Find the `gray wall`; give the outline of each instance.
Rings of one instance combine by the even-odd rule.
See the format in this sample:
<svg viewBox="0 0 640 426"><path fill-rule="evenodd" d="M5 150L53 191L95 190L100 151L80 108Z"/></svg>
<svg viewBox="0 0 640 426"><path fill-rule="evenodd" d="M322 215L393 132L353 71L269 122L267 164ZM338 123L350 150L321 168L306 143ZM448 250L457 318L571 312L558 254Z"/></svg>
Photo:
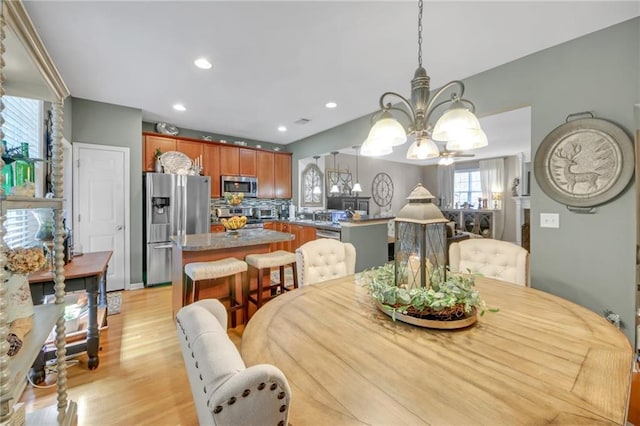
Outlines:
<svg viewBox="0 0 640 426"><path fill-rule="evenodd" d="M130 148L130 237L131 283L142 283L142 277L142 179L142 113L140 109L131 108L77 98L73 98L72 105L72 142L78 142L92 144L126 147Z"/></svg>
<svg viewBox="0 0 640 426"><path fill-rule="evenodd" d="M488 115L528 105L532 107L532 154L536 151L545 136L564 121L568 114L588 110L600 117L615 121L631 132L634 128L634 104L640 103L640 17L531 55L466 79L467 99L473 99L480 115ZM635 232L636 222L635 183L631 183L621 195L609 203L598 207L596 215L574 214L545 195L533 179L531 189L532 217L531 240L532 257L531 266L533 287L565 297L598 313L608 309L619 314L626 325L625 334L633 341L635 317ZM315 153L341 149L363 141L369 129L369 117L367 116L291 144L295 167L299 158L310 157ZM560 229L540 229L539 217L542 212L560 214Z"/></svg>
<svg viewBox="0 0 640 426"><path fill-rule="evenodd" d="M384 211L391 210L395 215L407 202L406 198L417 183L422 183L422 167L420 166L388 161L380 158L358 156L358 176L363 190L358 196L363 197L372 197L372 183L375 175L381 172L387 173L392 180L394 187L394 194L390 206L380 207L370 198L370 215L379 215ZM351 170L353 181L355 183L356 175L355 171L356 159L355 155L337 154L336 166L341 170ZM333 156L327 156L324 160L328 168L333 169Z"/></svg>

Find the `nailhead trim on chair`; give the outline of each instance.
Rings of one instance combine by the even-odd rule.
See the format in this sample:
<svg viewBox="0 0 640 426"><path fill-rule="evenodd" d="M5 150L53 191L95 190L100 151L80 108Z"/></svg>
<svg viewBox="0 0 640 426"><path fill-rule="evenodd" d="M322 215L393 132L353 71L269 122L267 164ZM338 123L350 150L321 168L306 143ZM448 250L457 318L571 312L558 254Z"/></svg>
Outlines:
<svg viewBox="0 0 640 426"><path fill-rule="evenodd" d="M258 391L263 390L268 384L271 391L275 391L279 389L274 395L279 400L286 398L286 393L283 388L276 383L270 381L266 383L262 382L257 385ZM229 407L235 404L241 396L248 401L252 400L248 397L251 393L251 389L246 388L236 396L231 396L226 402ZM223 411L223 405L216 405L212 411L210 407L213 405L210 396L206 401L206 407L210 410L209 413L217 415ZM189 348L192 346L188 335L186 334L183 326L178 319L176 319L177 327L180 332L182 332L185 339L185 346ZM203 375L199 367L199 360L195 360L193 365L195 366L200 381L203 382ZM279 407L279 413L286 413L288 404L284 404ZM208 395L207 387L203 384L202 391L205 395ZM281 420L276 424L283 426L287 425L286 424L285 420ZM192 359L195 359L194 349L191 349L190 354L191 352ZM239 404L238 410L243 410L246 408L241 404Z"/></svg>

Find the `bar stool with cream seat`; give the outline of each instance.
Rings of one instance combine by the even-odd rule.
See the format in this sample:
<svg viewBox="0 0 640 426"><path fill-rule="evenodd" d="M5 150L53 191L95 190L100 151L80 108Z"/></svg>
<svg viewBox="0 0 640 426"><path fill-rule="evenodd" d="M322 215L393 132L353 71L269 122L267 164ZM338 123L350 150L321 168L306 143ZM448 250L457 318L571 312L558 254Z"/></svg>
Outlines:
<svg viewBox="0 0 640 426"><path fill-rule="evenodd" d="M296 267L296 254L282 250L278 250L273 252L261 254L250 254L245 257L245 261L252 269L249 269L249 276L253 269L257 271L257 281L256 298L253 297L253 290L248 293L248 301L252 302L259 308L267 301L274 297L271 295L264 298L264 292L268 290L275 290L280 289L281 293L290 289L285 286L285 266L291 266L293 271L293 288L298 288L297 272ZM264 269L270 270L275 267L279 268L280 277L280 281L275 284L264 285L263 281Z"/></svg>
<svg viewBox="0 0 640 426"><path fill-rule="evenodd" d="M193 303L199 299L199 282L206 280L215 280L227 278L228 288L228 294L220 300L229 299L229 306L227 310L231 318L232 327L235 328L237 322L236 318L238 310L242 309L243 317L243 322L246 323L248 318L248 305L247 301L248 289L247 285L248 281L243 276L246 272L248 268L247 263L234 257L222 259L213 261L189 263L184 266L184 272L187 277L187 289L190 280L192 284L192 293L191 302ZM239 283L242 290L239 301L236 293L236 287ZM234 276L235 280L231 280L231 276Z"/></svg>

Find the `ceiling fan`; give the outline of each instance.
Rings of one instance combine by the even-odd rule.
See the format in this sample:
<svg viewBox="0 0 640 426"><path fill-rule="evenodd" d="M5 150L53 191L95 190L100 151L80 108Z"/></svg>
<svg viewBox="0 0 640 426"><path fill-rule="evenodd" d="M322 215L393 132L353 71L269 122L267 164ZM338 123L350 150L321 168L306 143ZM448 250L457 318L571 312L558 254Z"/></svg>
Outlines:
<svg viewBox="0 0 640 426"><path fill-rule="evenodd" d="M439 150L439 154L437 158L439 158L438 165L448 165L452 164L455 160L455 158L466 158L475 157L475 154L466 154L460 151L447 150L445 146Z"/></svg>

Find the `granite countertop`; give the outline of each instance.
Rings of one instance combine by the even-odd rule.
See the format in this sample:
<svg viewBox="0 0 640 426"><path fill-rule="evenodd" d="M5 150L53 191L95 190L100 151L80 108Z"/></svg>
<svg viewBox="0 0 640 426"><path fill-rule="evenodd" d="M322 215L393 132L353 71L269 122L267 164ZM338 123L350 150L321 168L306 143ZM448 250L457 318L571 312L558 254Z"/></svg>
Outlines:
<svg viewBox="0 0 640 426"><path fill-rule="evenodd" d="M395 218L393 217L376 218L368 217L360 219L352 219L342 220L338 223L327 222L323 221L301 220L294 220L292 221L287 219L269 220L269 221L295 224L303 226L310 226L318 229L335 230L340 230L341 226L354 226L372 224L389 221Z"/></svg>
<svg viewBox="0 0 640 426"><path fill-rule="evenodd" d="M184 251L200 251L230 248L274 243L279 242L292 240L296 237L292 234L263 229L240 229L236 235L225 232L197 234L193 234L182 236L172 236L171 241Z"/></svg>

